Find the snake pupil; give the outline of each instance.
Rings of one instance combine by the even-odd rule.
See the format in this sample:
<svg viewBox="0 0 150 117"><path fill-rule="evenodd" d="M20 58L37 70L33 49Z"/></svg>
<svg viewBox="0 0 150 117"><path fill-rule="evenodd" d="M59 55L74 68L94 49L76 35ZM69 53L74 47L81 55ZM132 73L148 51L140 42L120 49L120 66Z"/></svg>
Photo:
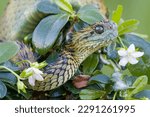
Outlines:
<svg viewBox="0 0 150 117"><path fill-rule="evenodd" d="M102 34L104 31L104 27L101 25L97 25L95 28L95 32L99 34Z"/></svg>

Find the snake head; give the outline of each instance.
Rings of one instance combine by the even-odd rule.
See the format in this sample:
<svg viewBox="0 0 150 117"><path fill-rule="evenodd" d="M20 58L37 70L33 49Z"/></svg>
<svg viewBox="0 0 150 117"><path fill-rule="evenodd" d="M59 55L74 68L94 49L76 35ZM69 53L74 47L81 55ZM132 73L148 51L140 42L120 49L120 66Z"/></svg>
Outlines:
<svg viewBox="0 0 150 117"><path fill-rule="evenodd" d="M111 42L118 36L118 32L116 23L115 23L111 21L106 20L104 21L98 22L93 25L92 25L86 29L86 28L82 31L80 32L84 34L81 35L84 35L83 38L79 38L81 39L80 42L84 41L85 44L83 44L87 47L93 48L93 49L98 47L101 48L99 47L104 47L108 45Z"/></svg>
<svg viewBox="0 0 150 117"><path fill-rule="evenodd" d="M113 41L118 35L117 26L114 22L106 20L104 21L98 22L81 30L80 31L73 34L73 37L71 42L67 45L66 46L67 50L69 50L69 49L74 51L74 55L79 57L81 62L88 56L102 47L105 47Z"/></svg>
<svg viewBox="0 0 150 117"><path fill-rule="evenodd" d="M92 26L93 30L93 34L89 40L91 40L91 38L96 41L96 40L101 42L105 42L104 43L110 40L111 41L117 37L118 36L118 32L116 23L115 23L111 21L105 20L106 21L99 22Z"/></svg>
<svg viewBox="0 0 150 117"><path fill-rule="evenodd" d="M80 31L75 33L73 36L72 42L71 42L70 46L76 47L74 48L76 49L81 48L85 49L84 48L88 49L88 48L92 49L93 47L93 49L98 47L98 48L107 46L110 42L111 42L118 36L118 32L116 23L112 22L113 21L103 20L105 21L98 22L92 25L87 27Z"/></svg>

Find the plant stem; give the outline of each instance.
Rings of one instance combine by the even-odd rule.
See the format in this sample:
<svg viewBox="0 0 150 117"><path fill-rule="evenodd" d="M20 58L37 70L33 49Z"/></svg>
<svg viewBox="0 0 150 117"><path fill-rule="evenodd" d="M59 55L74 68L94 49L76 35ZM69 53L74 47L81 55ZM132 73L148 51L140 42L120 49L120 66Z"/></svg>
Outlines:
<svg viewBox="0 0 150 117"><path fill-rule="evenodd" d="M116 91L113 97L113 100L115 100L118 92Z"/></svg>
<svg viewBox="0 0 150 117"><path fill-rule="evenodd" d="M5 69L12 73L12 74L16 76L18 81L20 80L20 76L17 74L12 70L4 66L0 66L0 69Z"/></svg>
<svg viewBox="0 0 150 117"><path fill-rule="evenodd" d="M121 71L120 67L119 69L118 66L111 60L109 60L110 63L113 67L115 71L116 72L117 72Z"/></svg>
<svg viewBox="0 0 150 117"><path fill-rule="evenodd" d="M122 41L120 37L117 37L123 48L127 48L126 47Z"/></svg>

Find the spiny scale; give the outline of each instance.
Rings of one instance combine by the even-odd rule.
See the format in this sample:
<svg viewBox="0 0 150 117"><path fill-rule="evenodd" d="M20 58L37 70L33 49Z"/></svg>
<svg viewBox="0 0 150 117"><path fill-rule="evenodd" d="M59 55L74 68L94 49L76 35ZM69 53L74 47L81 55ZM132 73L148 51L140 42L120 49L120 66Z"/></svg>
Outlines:
<svg viewBox="0 0 150 117"><path fill-rule="evenodd" d="M39 91L46 91L54 89L60 86L70 79L74 74L79 66L79 62L73 57L71 52L67 51L63 51L60 56L56 62L50 64L46 67L43 69L44 73L43 75L44 81L36 81L35 85L34 87L28 86L34 90ZM17 42L20 47L20 50L14 58L10 60L13 62L17 62L25 60L31 60L29 61L34 62L36 61L33 55L32 49L28 46L21 42ZM28 68L30 66L25 63L24 62L18 66L22 69ZM27 85L29 85L28 82Z"/></svg>
<svg viewBox="0 0 150 117"><path fill-rule="evenodd" d="M49 90L54 89L60 86L70 79L73 76L79 65L78 65L76 60L73 57L70 52L64 51L60 57L59 57L57 62L52 65L48 65L45 69L45 71L43 77L45 78L44 81L40 82L41 81L36 81L35 87L33 87L33 90L41 91L45 91Z"/></svg>

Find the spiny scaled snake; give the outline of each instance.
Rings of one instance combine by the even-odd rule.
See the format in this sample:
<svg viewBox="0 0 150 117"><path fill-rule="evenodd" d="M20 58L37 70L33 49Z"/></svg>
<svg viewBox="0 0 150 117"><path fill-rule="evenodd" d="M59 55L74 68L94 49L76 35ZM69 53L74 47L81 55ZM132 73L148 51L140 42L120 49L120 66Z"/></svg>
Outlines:
<svg viewBox="0 0 150 117"><path fill-rule="evenodd" d="M94 52L103 47L105 47L113 41L117 36L118 35L117 28L116 24L111 21L103 20L105 21L98 22L83 29L78 32L73 33L72 41L65 45L60 57L58 59L54 64L46 66L43 72L44 72L44 81L36 81L35 86L31 89L38 91L46 91L54 89L62 85L68 81L74 74L77 70L81 63L90 55ZM4 40L14 40L21 39L28 34L31 33L42 18L45 17L44 14L41 13L36 10L36 5L43 0L10 0L9 4L5 12L0 21L0 38ZM26 58L30 60L30 61L34 61L34 58L33 53L26 45L20 44L20 52L15 56L13 60L18 61L20 61L26 59ZM89 2L88 0L84 0L84 2Z"/></svg>

